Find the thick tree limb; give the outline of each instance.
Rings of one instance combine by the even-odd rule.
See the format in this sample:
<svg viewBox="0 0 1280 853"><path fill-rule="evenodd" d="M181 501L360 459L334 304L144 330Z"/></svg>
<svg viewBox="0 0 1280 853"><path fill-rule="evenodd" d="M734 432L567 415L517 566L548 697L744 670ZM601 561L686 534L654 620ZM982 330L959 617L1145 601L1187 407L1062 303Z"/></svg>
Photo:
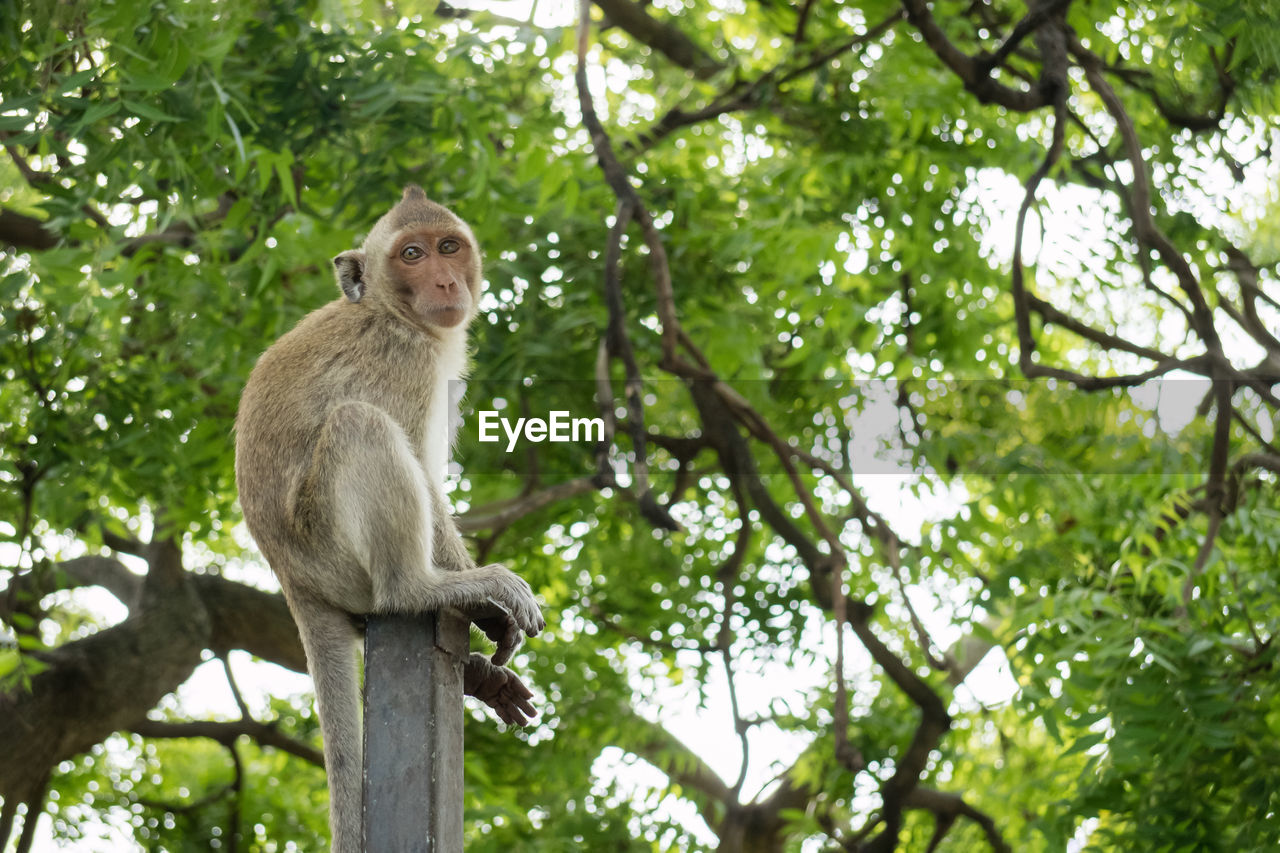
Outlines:
<svg viewBox="0 0 1280 853"><path fill-rule="evenodd" d="M0 796L27 800L39 785L45 773L59 761L78 754L145 715L165 695L184 681L201 661L201 653L208 644L211 623L201 601L184 579L179 549L171 542L154 543L149 556L150 571L140 598L139 610L124 622L53 650L45 658L50 667L33 678L30 692L0 694L0 753L7 757L0 765Z"/></svg>
<svg viewBox="0 0 1280 853"><path fill-rule="evenodd" d="M21 573L14 571L12 579L7 587L0 591L0 618L4 618L16 610L30 610L39 599L53 591L88 586L102 586L128 607L134 606L142 590L143 578L129 571L123 564L111 557L89 555L54 565L50 570L29 571Z"/></svg>
<svg viewBox="0 0 1280 853"><path fill-rule="evenodd" d="M206 647L221 655L237 648L290 669L306 672L306 661L297 630L283 598L216 575L199 575L183 572L176 547L148 545L151 571L146 577L135 575L113 558L91 555L61 564L62 588L95 585L106 588L135 610L124 622L41 655L49 668L34 677L31 691L0 694L0 765L0 796L15 803L26 801L39 786L42 773L58 761L82 752L116 731L127 730L151 737L207 737L229 745L241 734L319 764L319 752L286 736L270 725L247 719L236 722L165 722L146 719L146 715L162 697L182 684L198 664Z"/></svg>
<svg viewBox="0 0 1280 853"><path fill-rule="evenodd" d="M238 649L296 672L306 672L306 659L296 627L283 596L267 592L215 575L198 575L193 577L193 584L212 622L207 648L219 655Z"/></svg>
<svg viewBox="0 0 1280 853"><path fill-rule="evenodd" d="M232 721L181 721L175 722L146 719L138 721L127 727L129 731L150 738L208 738L230 748L240 736L248 736L261 745L276 748L319 766L324 764L321 751L286 735L273 725L249 718Z"/></svg>
<svg viewBox="0 0 1280 853"><path fill-rule="evenodd" d="M306 672L305 656L295 627L282 596L257 589L214 574L189 574L188 581L210 620L208 648L218 654L240 648L258 657L299 672ZM5 603L30 594L42 596L57 589L73 589L88 586L103 587L133 611L138 605L146 578L132 572L117 560L106 556L89 555L58 564L53 573L38 575L27 573L20 576L10 586L21 592L21 597L0 591L0 616L4 615ZM35 588L38 579L42 586Z"/></svg>

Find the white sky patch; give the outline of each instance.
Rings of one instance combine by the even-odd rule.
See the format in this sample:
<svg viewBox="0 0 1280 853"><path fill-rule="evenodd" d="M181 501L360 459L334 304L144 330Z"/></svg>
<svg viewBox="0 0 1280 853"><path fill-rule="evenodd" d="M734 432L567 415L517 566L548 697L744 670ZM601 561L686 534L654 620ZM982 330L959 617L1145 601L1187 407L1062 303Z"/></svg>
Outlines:
<svg viewBox="0 0 1280 853"><path fill-rule="evenodd" d="M311 677L266 661L254 660L248 652L232 651L228 657L236 685L254 717L260 720L270 719L269 708L271 697L292 698L311 702L313 691ZM241 715L227 680L225 668L219 659L203 662L174 694L184 711L197 719L239 720Z"/></svg>

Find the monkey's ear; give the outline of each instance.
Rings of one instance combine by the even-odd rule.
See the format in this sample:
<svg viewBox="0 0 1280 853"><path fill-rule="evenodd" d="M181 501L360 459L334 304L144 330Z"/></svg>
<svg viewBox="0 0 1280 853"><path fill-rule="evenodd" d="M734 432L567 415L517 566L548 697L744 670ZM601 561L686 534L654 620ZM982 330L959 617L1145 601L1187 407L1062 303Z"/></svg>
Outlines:
<svg viewBox="0 0 1280 853"><path fill-rule="evenodd" d="M337 255L333 260L336 272L337 283L350 301L354 303L360 301L366 290L366 283L364 274L366 258L364 251L354 250L348 250Z"/></svg>
<svg viewBox="0 0 1280 853"><path fill-rule="evenodd" d="M421 187L415 184L410 184L405 187L402 197L402 201L408 201L412 200L419 201L426 201L427 199L425 192Z"/></svg>

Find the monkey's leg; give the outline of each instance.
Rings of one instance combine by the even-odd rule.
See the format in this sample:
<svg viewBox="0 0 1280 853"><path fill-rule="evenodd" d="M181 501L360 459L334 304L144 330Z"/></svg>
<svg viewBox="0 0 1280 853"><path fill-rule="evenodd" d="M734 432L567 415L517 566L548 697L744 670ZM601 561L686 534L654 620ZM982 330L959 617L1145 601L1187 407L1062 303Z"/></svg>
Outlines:
<svg viewBox="0 0 1280 853"><path fill-rule="evenodd" d="M294 596L290 602L308 660L308 668L313 678L323 736L323 748L330 795L330 823L333 853L361 853L362 753L361 701L358 683L357 662L359 635L349 615L322 602Z"/></svg>
<svg viewBox="0 0 1280 853"><path fill-rule="evenodd" d="M402 429L380 409L369 404L352 402L337 406L328 417L313 452L313 458L296 505L303 508L311 507L315 521L330 530L337 559L348 558L368 574L368 612L426 612L453 606L468 609L486 604L491 599L508 610L520 629L533 636L544 626L540 609L527 583L502 566L473 567L468 556L460 571L443 571L432 563L435 530L452 520L435 518L444 502L433 497L424 473ZM358 612L350 589L335 572L332 587L324 591L328 599Z"/></svg>

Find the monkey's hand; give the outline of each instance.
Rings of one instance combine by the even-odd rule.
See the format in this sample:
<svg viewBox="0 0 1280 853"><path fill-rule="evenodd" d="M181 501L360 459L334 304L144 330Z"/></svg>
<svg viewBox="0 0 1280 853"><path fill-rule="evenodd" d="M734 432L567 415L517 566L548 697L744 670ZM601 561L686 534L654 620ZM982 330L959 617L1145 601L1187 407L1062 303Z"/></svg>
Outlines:
<svg viewBox="0 0 1280 853"><path fill-rule="evenodd" d="M464 667L464 692L480 699L495 711L501 721L509 725L525 726L537 713L530 701L534 695L511 670L493 664L480 653L471 653Z"/></svg>
<svg viewBox="0 0 1280 853"><path fill-rule="evenodd" d="M509 612L504 608L491 601L498 614L474 619L475 624L488 638L496 643L497 647L492 657L492 662L500 666L508 662L523 640L523 631Z"/></svg>

